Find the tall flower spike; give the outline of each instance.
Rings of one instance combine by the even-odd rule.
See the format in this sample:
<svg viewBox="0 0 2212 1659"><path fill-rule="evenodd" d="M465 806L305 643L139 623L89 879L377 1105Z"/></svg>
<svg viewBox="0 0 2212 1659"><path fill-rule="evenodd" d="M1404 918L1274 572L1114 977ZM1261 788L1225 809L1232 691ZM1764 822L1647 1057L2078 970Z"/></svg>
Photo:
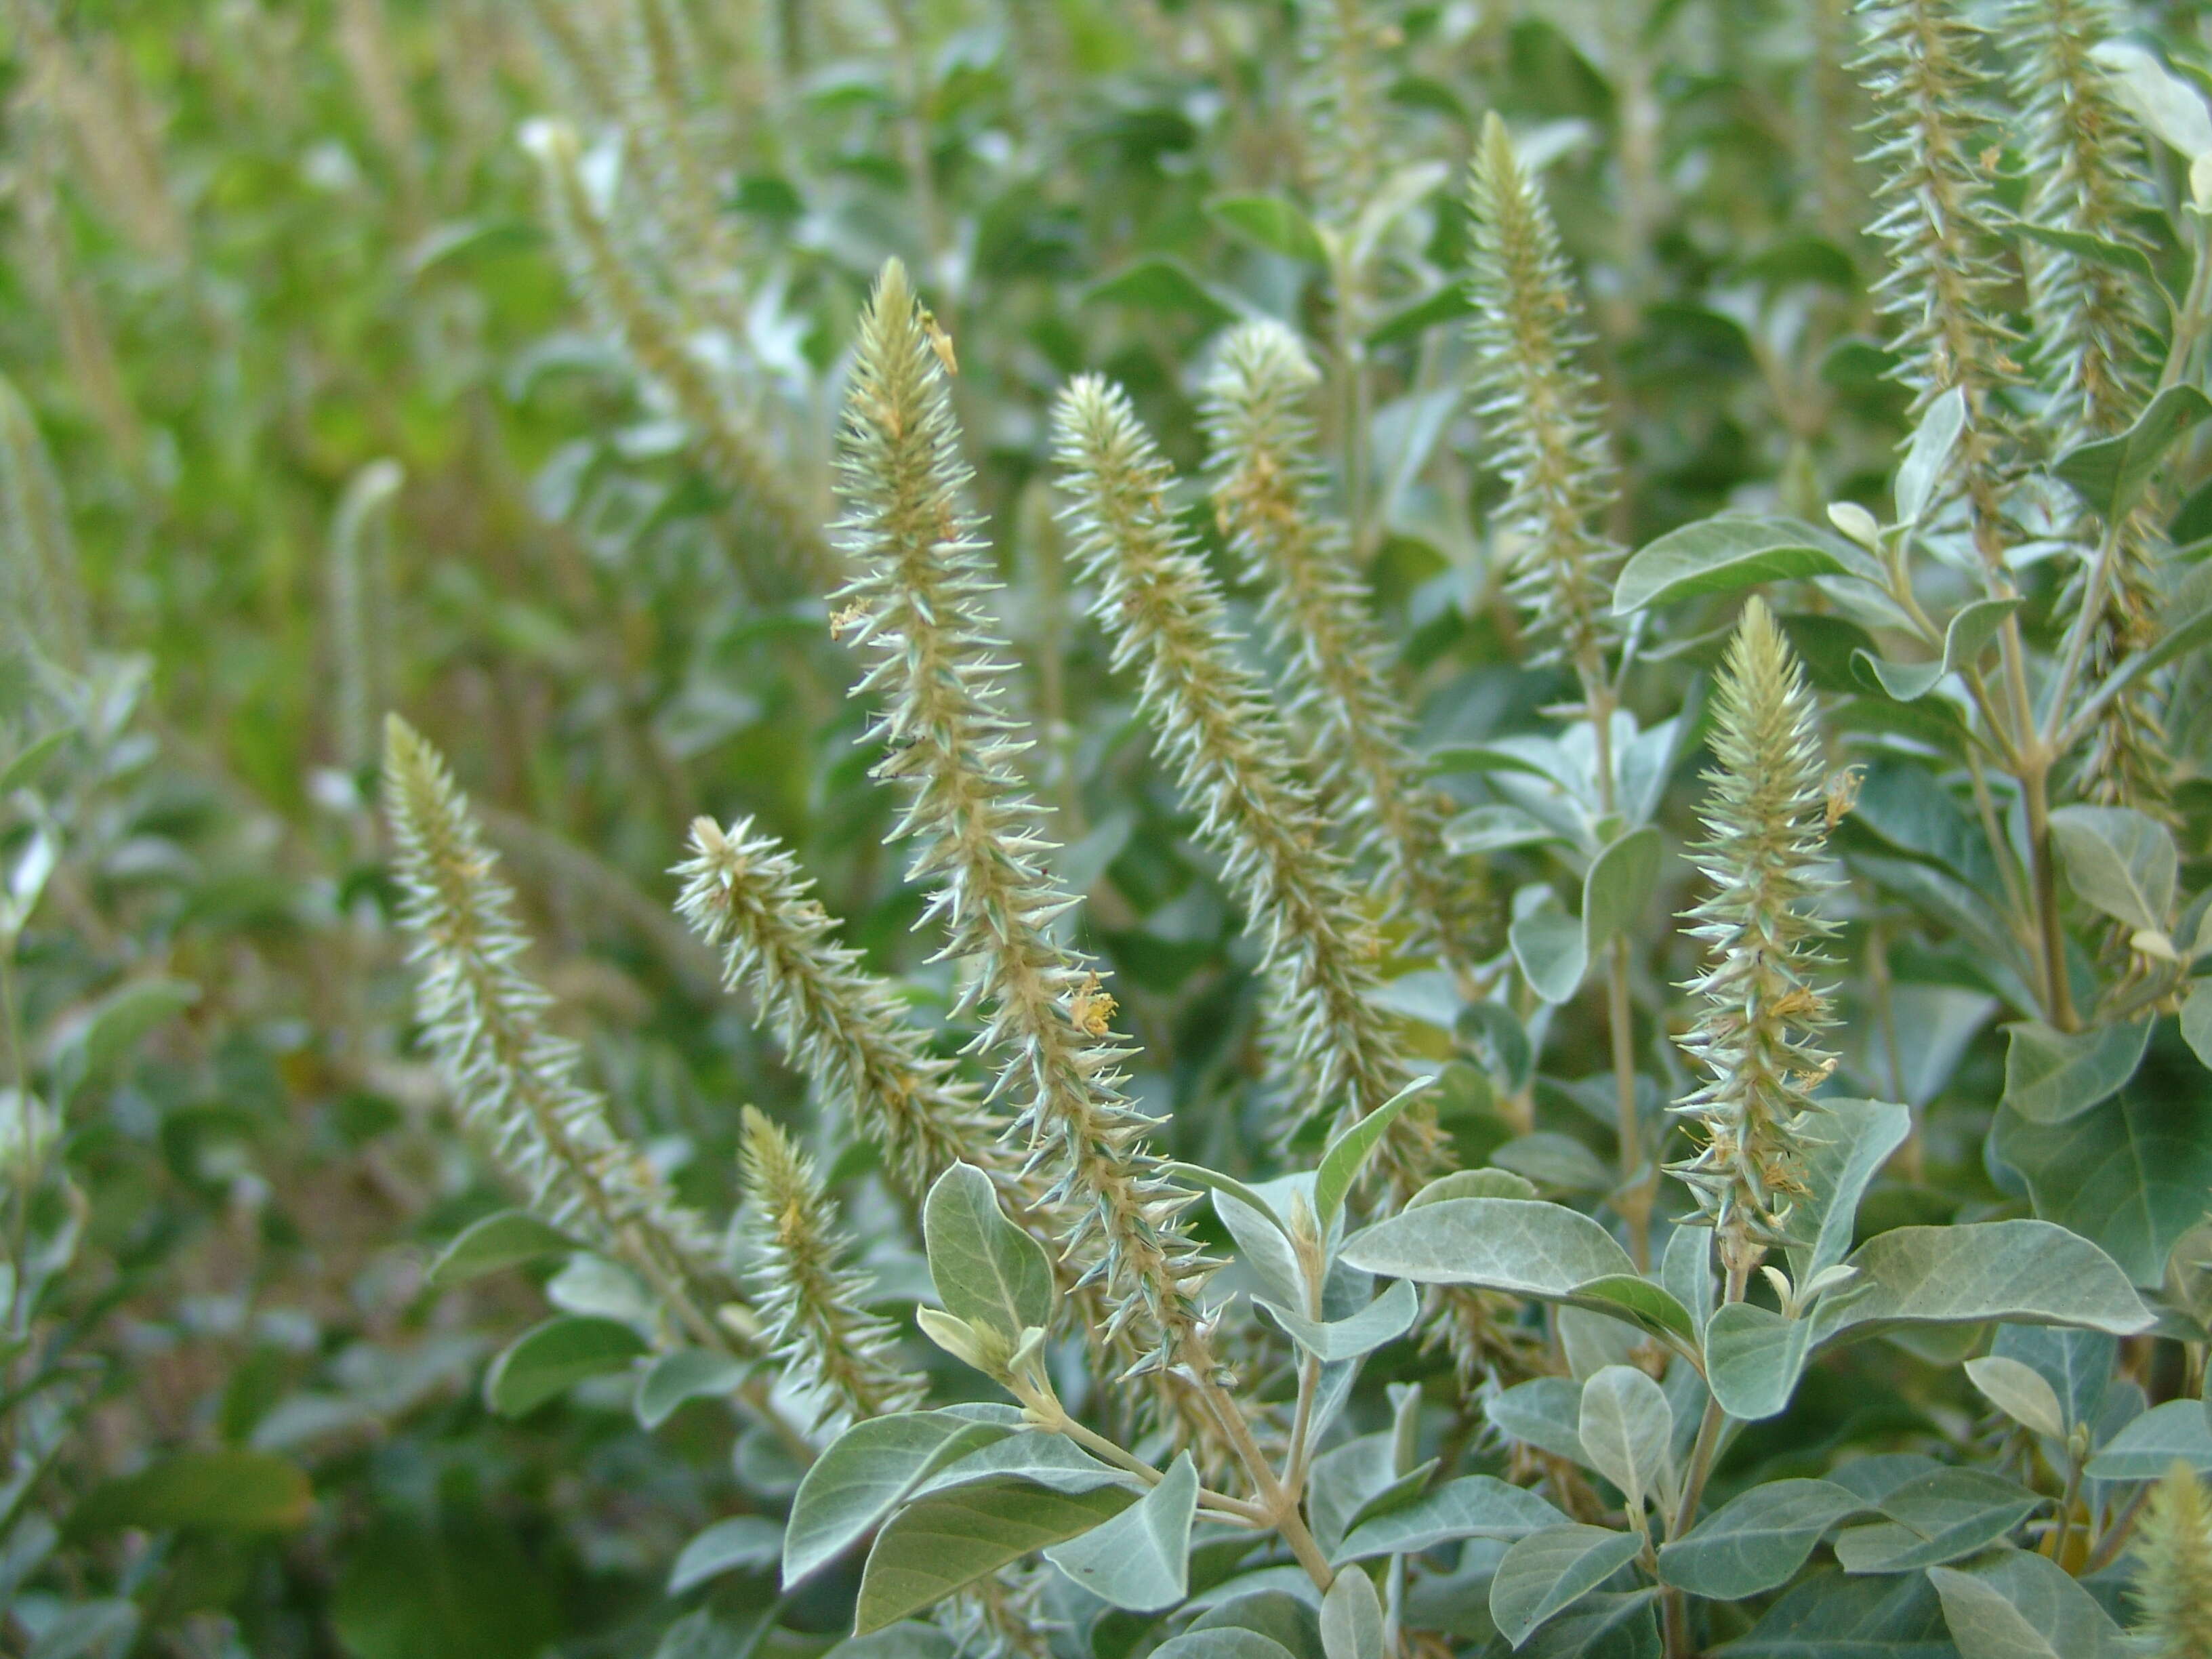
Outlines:
<svg viewBox="0 0 2212 1659"><path fill-rule="evenodd" d="M1913 392L1913 415L1955 386L1965 393L1969 414L1954 468L1971 508L1976 545L1994 580L2002 580L1998 422L2002 394L2019 375L1998 295L1995 207L1989 185L1996 145L1979 111L1986 79L1979 67L1982 29L1965 17L1955 0L1867 0L1860 9L1867 49L1857 67L1875 104L1875 146L1867 159L1881 175L1876 198L1886 205L1871 230L1888 248L1889 269L1875 289L1879 306L1892 319L1899 379Z"/></svg>
<svg viewBox="0 0 2212 1659"><path fill-rule="evenodd" d="M951 1164L963 1160L988 1169L1006 1161L997 1143L998 1125L945 1059L931 1054L889 987L860 967L859 952L836 942L830 917L811 895L813 884L773 836L752 834L750 819L725 830L703 817L692 825L691 858L675 869L684 883L678 909L702 939L722 951L728 988L746 987L775 1030L792 1063L816 1080L823 1094L853 1125L878 1142L912 1191L921 1192Z"/></svg>
<svg viewBox="0 0 2212 1659"><path fill-rule="evenodd" d="M1817 944L1832 930L1812 911L1831 882L1816 867L1825 845L1826 795L1814 700L1801 670L1763 600L1754 597L1745 609L1716 698L1715 759L1702 817L1710 837L1698 846L1698 866L1716 890L1687 915L1691 933L1708 946L1705 970L1688 986L1706 1005L1681 1044L1706 1080L1672 1109L1692 1121L1703 1141L1696 1158L1670 1168L1691 1189L1703 1221L1717 1228L1722 1261L1739 1280L1781 1237L1791 1197L1802 1192L1799 1123L1819 1109L1809 1095L1835 1065L1818 1039L1830 1023L1828 1000L1810 978L1829 961Z"/></svg>
<svg viewBox="0 0 2212 1659"><path fill-rule="evenodd" d="M389 643L392 624L390 507L404 477L398 462L385 457L363 465L347 483L331 521L328 558L328 594L336 697L335 722L337 755L348 770L357 772L374 763L374 711L386 702L391 681Z"/></svg>
<svg viewBox="0 0 2212 1659"><path fill-rule="evenodd" d="M1620 553L1595 528L1611 487L1611 470L1592 380L1574 361L1586 337L1553 218L1536 182L1521 163L1501 118L1486 116L1469 172L1474 220L1469 282L1478 413L1492 434L1509 493L1499 522L1516 540L1512 589L1536 632L1556 644L1590 692L1603 678L1612 572Z"/></svg>
<svg viewBox="0 0 2212 1659"><path fill-rule="evenodd" d="M2203 1659L2212 1653L2212 1505L2200 1480L2187 1463L2179 1461L2151 1492L2133 1547L2139 1567L2131 1594L2138 1612L2133 1633L2142 1641L2145 1659Z"/></svg>
<svg viewBox="0 0 2212 1659"><path fill-rule="evenodd" d="M1304 61L1304 125L1312 140L1308 167L1314 197L1324 217L1334 225L1346 228L1372 198L1384 165L1382 123L1386 96L1375 52L1388 27L1370 15L1364 0L1297 0L1301 56Z"/></svg>
<svg viewBox="0 0 2212 1659"><path fill-rule="evenodd" d="M1330 520L1322 503L1306 401L1322 378L1295 335L1278 323L1240 326L1227 337L1206 386L1206 418L1215 475L1212 493L1218 520L1244 562L1247 579L1266 590L1261 615L1285 662L1285 714L1306 738L1310 758L1367 851L1378 859L1384 889L1416 936L1460 967L1471 964L1484 923L1478 884L1451 868L1443 843L1443 801L1423 780L1404 740L1408 720L1387 681L1382 640L1369 614L1341 527Z"/></svg>
<svg viewBox="0 0 2212 1659"><path fill-rule="evenodd" d="M1158 752L1176 769L1184 797L1200 811L1200 836L1223 857L1226 878L1262 945L1264 964L1276 985L1270 1023L1281 1060L1312 1094L1306 1109L1361 1116L1382 1105L1405 1081L1401 1054L1375 996L1376 942L1340 860L1330 851L1313 797L1291 763L1287 737L1258 682L1237 659L1221 594L1164 506L1172 473L1119 388L1086 374L1062 392L1054 414L1055 444L1079 563L1099 592L1092 611L1112 639L1114 667L1139 666L1141 708L1156 726ZM1395 1190L1407 1194L1434 1171L1434 1121L1416 1109L1398 1119L1383 1151Z"/></svg>
<svg viewBox="0 0 2212 1659"><path fill-rule="evenodd" d="M902 264L887 261L864 316L846 409L840 472L845 513L836 534L858 573L836 601L858 623L848 636L875 659L857 689L878 711L869 736L889 750L875 774L901 784L907 804L891 838L914 842L913 877L934 882L926 921L941 921L949 936L943 952L978 964L968 996L985 1016L975 1048L1001 1057L996 1091L1018 1105L1018 1126L1060 1170L1057 1191L1082 1215L1083 1236L1066 1242L1078 1260L1094 1237L1103 1243L1106 1280L1120 1294L1115 1332L1172 1361L1200 1322L1193 1296L1203 1267L1176 1217L1182 1200L1161 1179L1142 1143L1149 1125L1121 1092L1119 1062L1127 1052L1108 1023L1113 1009L1089 963L1053 939L1052 920L1076 902L1051 882L1041 861L1040 815L1012 763L1021 746L996 684L1006 670L985 623L981 599L993 585L973 520L958 499L967 482L933 322L918 303Z"/></svg>
<svg viewBox="0 0 2212 1659"><path fill-rule="evenodd" d="M827 570L830 558L823 538L790 488L788 467L690 347L678 319L655 295L617 240L615 226L592 199L583 178L579 139L567 123L535 119L524 128L522 143L541 164L550 215L573 281L586 298L603 329L619 343L642 377L653 385L691 429L708 471L737 497L740 510L755 522L780 562L804 578Z"/></svg>
<svg viewBox="0 0 2212 1659"><path fill-rule="evenodd" d="M495 860L441 756L398 715L386 718L384 803L397 847L394 873L404 894L401 923L415 941L409 956L417 972L417 1007L431 1048L465 1115L544 1219L580 1233L598 1251L634 1266L665 1294L697 1289L711 1306L726 1295L729 1281L714 1241L699 1217L678 1204L655 1170L611 1126L603 1098L580 1081L578 1048L546 1027L550 997L519 968L528 943L515 918L514 892L495 874ZM682 1300L679 1310L698 1334L696 1302Z"/></svg>
<svg viewBox="0 0 2212 1659"><path fill-rule="evenodd" d="M866 1275L837 1265L851 1247L811 1160L762 1113L749 1105L743 1111L739 1159L742 1191L738 1231L749 1252L743 1271L774 1358L788 1368L787 1379L826 1396L822 1418L840 1425L913 1408L927 1393L924 1381L896 1366L892 1327L865 1310L871 1282Z"/></svg>
<svg viewBox="0 0 2212 1659"><path fill-rule="evenodd" d="M2140 142L2092 52L2115 28L2107 0L2014 0L2007 24L2020 49L2012 85L2021 106L2030 222L2127 246L2143 247L2136 216L2155 203ZM2036 328L2038 375L2046 399L2044 421L2055 448L2114 434L2130 424L2144 405L2155 374L2149 343L2155 338L2147 297L2129 273L2067 250L2027 242L2022 248ZM2171 763L2154 685L2140 679L2111 700L2098 723L2083 769L2091 799L2172 816ZM2162 538L2156 513L2144 507L2118 529L2106 576L2091 668L2101 678L2154 636Z"/></svg>
<svg viewBox="0 0 2212 1659"><path fill-rule="evenodd" d="M0 375L0 611L7 616L5 647L70 672L82 670L85 650L83 600L73 538L51 458L28 406L10 381Z"/></svg>

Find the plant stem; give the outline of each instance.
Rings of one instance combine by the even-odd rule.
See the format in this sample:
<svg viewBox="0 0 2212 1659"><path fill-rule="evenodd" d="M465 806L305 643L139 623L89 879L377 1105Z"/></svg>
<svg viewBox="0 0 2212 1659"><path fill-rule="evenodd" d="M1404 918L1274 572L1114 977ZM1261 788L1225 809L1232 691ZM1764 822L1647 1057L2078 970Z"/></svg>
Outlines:
<svg viewBox="0 0 2212 1659"><path fill-rule="evenodd" d="M2047 757L2039 752L2019 775L2027 819L2033 878L2035 890L2035 921L2041 960L2045 1018L2057 1030L2069 1033L2079 1028L2065 957L2065 937L2060 923L2056 859L2050 820Z"/></svg>
<svg viewBox="0 0 2212 1659"><path fill-rule="evenodd" d="M1617 934L1611 942L1608 966L1607 1002L1615 1083L1620 1194L1617 1201L1628 1229L1631 1254L1639 1273L1649 1268L1650 1260L1650 1222L1653 1195L1649 1182L1641 1178L1643 1163L1632 1041L1632 1014L1629 990L1630 954L1627 937Z"/></svg>
<svg viewBox="0 0 2212 1659"><path fill-rule="evenodd" d="M1709 1396L1694 1445L1680 1503L1668 1526L1667 1537L1671 1540L1683 1536L1694 1522L1727 1416L1716 1398ZM1668 1659L1696 1659L1689 1632L1686 1607L1680 1592L1670 1589L1665 1597ZM1735 1261L1729 1265L1724 1304L1742 1301L1750 1268L1747 1261Z"/></svg>

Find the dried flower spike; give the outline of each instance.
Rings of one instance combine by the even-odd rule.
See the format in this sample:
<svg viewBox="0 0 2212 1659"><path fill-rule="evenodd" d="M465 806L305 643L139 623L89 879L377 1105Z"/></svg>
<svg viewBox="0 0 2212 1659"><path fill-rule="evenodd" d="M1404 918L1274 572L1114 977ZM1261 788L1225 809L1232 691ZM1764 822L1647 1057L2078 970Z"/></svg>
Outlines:
<svg viewBox="0 0 2212 1659"><path fill-rule="evenodd" d="M2203 1659L2212 1653L2212 1504L2197 1476L2185 1462L2178 1462L2152 1491L2133 1547L2139 1567L2131 1594L2138 1612L2134 1633L2142 1641L2147 1659Z"/></svg>

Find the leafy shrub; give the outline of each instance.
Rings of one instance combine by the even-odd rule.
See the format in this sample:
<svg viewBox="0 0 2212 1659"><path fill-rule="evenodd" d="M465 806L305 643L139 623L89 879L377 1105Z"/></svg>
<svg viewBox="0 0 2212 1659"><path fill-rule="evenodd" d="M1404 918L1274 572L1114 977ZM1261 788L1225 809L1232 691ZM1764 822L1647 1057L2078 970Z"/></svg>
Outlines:
<svg viewBox="0 0 2212 1659"><path fill-rule="evenodd" d="M178 1652L1381 1659L1384 1654L2199 1653L2212 1446L2212 887L2207 887L2212 71L2197 19L2082 0L1530 7L1276 3L695 7L678 0L47 9L11 11L15 239L0 451L5 584L6 1471L0 1545L11 1639L37 1656Z"/></svg>

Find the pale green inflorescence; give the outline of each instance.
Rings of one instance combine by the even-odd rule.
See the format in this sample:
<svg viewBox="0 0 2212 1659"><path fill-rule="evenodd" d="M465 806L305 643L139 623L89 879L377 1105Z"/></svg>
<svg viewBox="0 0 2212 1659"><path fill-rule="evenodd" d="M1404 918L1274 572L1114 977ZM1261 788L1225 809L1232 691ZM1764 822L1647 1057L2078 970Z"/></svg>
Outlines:
<svg viewBox="0 0 2212 1659"><path fill-rule="evenodd" d="M996 1141L1000 1126L945 1059L928 1053L922 1032L907 1018L891 988L861 968L860 952L836 942L832 921L812 895L813 884L786 848L745 821L724 829L703 817L692 825L691 857L675 869L684 883L677 908L703 940L722 951L726 986L748 988L793 1065L816 1081L823 1102L879 1144L910 1190L919 1194L956 1161L975 1164L1006 1178L1012 1174Z"/></svg>
<svg viewBox="0 0 2212 1659"><path fill-rule="evenodd" d="M1739 1276L1755 1266L1765 1249L1779 1242L1791 1199L1803 1191L1799 1126L1808 1114L1820 1109L1810 1095L1835 1064L1819 1040L1830 1022L1828 1000L1813 979L1829 962L1818 944L1832 929L1814 911L1832 882L1819 868L1826 839L1826 795L1814 700L1797 662L1762 600L1747 605L1715 699L1714 757L1696 861L1715 890L1686 915L1689 934L1706 945L1706 968L1688 987L1705 1004L1692 1030L1679 1041L1705 1080L1671 1109L1689 1120L1702 1145L1693 1158L1670 1168L1692 1190L1701 1219L1717 1228L1723 1262Z"/></svg>
<svg viewBox="0 0 2212 1659"><path fill-rule="evenodd" d="M466 1118L544 1220L580 1234L595 1249L640 1268L663 1290L684 1285L699 1289L711 1305L726 1295L730 1282L714 1236L702 1218L678 1202L657 1171L613 1129L604 1098L580 1080L578 1048L548 1028L549 996L519 966L529 944L516 919L514 891L495 874L496 861L443 760L407 723L392 715L386 722L385 805L397 848L393 871L405 896L400 921L414 940L410 957L417 971L417 1007L429 1044Z"/></svg>
<svg viewBox="0 0 2212 1659"><path fill-rule="evenodd" d="M1992 179L2001 140L1987 125L1988 77L1983 67L1984 31L1954 0L1866 0L1859 12L1866 50L1857 67L1875 106L1875 146L1867 158L1878 174L1877 199L1883 205L1870 230L1887 248L1889 268L1876 288L1877 302L1891 320L1898 379L1912 392L1914 415L1954 386L1963 392L1968 413L1952 473L1967 495L1978 550L1994 581L2002 583L2002 471L2007 393L2021 376L1999 291L2003 282Z"/></svg>
<svg viewBox="0 0 2212 1659"><path fill-rule="evenodd" d="M2134 1631L2147 1659L2212 1659L2212 1504L2201 1481L2187 1463L2177 1462L2169 1474L2153 1488L2135 1540L2137 1574L2130 1593L2137 1613Z"/></svg>
<svg viewBox="0 0 2212 1659"><path fill-rule="evenodd" d="M1224 858L1224 875L1259 938L1273 988L1270 1024L1282 1068L1308 1092L1302 1110L1359 1117L1383 1104L1406 1081L1402 1054L1375 995L1377 942L1340 860L1331 850L1311 793L1292 766L1287 736L1258 682L1237 658L1221 594L1165 506L1172 473L1118 386L1084 375L1063 392L1055 412L1055 441L1079 564L1098 591L1093 611L1113 640L1115 668L1139 667L1141 705L1188 801L1200 811L1200 836ZM1409 1111L1394 1127L1382 1153L1395 1191L1409 1194L1436 1171L1434 1121Z"/></svg>
<svg viewBox="0 0 2212 1659"><path fill-rule="evenodd" d="M983 596L994 584L975 520L959 501L968 479L933 325L916 300L902 265L887 263L863 319L846 410L840 474L845 514L835 532L857 574L836 598L841 625L873 661L856 690L877 711L869 737L888 750L875 775L898 783L907 803L891 837L914 845L913 876L933 889L925 920L944 925L947 954L974 964L964 1001L983 1015L975 1048L1002 1065L994 1092L1017 1109L1016 1128L1059 1173L1053 1201L1065 1200L1079 1221L1075 1236L1061 1242L1073 1260L1103 1246L1103 1274L1115 1291L1111 1329L1158 1359L1172 1359L1199 1326L1195 1287L1206 1268L1176 1219L1185 1198L1161 1177L1144 1145L1149 1125L1121 1091L1120 1062L1127 1052L1109 1024L1113 1006L1091 963L1054 936L1054 920L1075 902L1047 873L1039 812L1014 764L1022 745L997 684L1007 671L984 619Z"/></svg>
<svg viewBox="0 0 2212 1659"><path fill-rule="evenodd" d="M1598 527L1613 483L1593 380L1575 361L1584 343L1581 307L1571 285L1554 222L1536 182L1521 161L1502 121L1493 113L1486 118L1469 172L1473 216L1468 292L1475 307L1469 334L1474 349L1476 410L1490 435L1509 495L1498 518L1511 545L1514 595L1525 609L1535 634L1576 668L1588 695L1603 680L1603 659L1611 638L1608 593L1620 553Z"/></svg>
<svg viewBox="0 0 2212 1659"><path fill-rule="evenodd" d="M1446 800L1424 781L1406 742L1408 718L1389 683L1384 643L1352 567L1346 535L1323 507L1307 404L1321 376L1295 335L1278 323L1240 326L1225 339L1206 385L1206 418L1214 471L1212 490L1218 520L1244 562L1246 577L1265 592L1261 614L1285 664L1285 715L1300 731L1310 763L1378 869L1395 913L1412 927L1416 944L1437 949L1458 967L1470 964L1482 924L1480 887L1467 872L1453 869L1443 843Z"/></svg>
<svg viewBox="0 0 2212 1659"><path fill-rule="evenodd" d="M82 672L86 651L86 621L75 544L52 462L28 406L10 380L0 375L0 612L4 612L7 648L67 672Z"/></svg>
<svg viewBox="0 0 2212 1659"><path fill-rule="evenodd" d="M851 1248L812 1160L757 1108L746 1107L738 1153L742 1194L738 1232L747 1250L743 1272L773 1358L787 1368L783 1382L823 1395L822 1419L839 1425L912 1408L926 1395L926 1380L898 1369L892 1327L865 1310L872 1283L866 1274L839 1265Z"/></svg>

